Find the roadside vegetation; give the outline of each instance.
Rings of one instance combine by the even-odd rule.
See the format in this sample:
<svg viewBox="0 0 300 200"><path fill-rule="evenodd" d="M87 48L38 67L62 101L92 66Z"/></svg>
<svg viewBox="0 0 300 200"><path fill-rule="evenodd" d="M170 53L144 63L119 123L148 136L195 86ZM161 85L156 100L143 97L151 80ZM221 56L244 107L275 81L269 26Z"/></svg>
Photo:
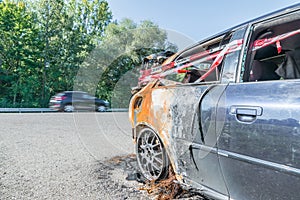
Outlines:
<svg viewBox="0 0 300 200"><path fill-rule="evenodd" d="M118 102L119 107L127 106L130 88L124 91L124 89L114 92L115 86L125 73L140 65L144 57L152 53L165 49L176 50L176 47L167 41L167 34L151 21L144 21L137 23L129 19L125 19L121 21L113 21L113 15L106 1L98 0L91 1L83 0L59 0L55 1L45 0L28 1L24 0L0 0L0 107L47 107L50 97L59 91L73 90L75 82L80 86L74 89L81 88L95 94L99 98L111 100L112 96L116 99L123 99ZM77 78L80 69L90 70L92 73L95 68L100 69L96 81L86 83ZM135 83L131 78L130 82ZM89 79L88 75L85 79Z"/></svg>

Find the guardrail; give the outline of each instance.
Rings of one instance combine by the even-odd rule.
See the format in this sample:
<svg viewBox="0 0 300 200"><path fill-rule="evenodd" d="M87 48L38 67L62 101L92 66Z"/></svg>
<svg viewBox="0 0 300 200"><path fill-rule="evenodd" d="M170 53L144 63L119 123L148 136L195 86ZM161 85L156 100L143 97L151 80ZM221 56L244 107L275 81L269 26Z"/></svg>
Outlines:
<svg viewBox="0 0 300 200"><path fill-rule="evenodd" d="M0 113L45 113L58 112L49 108L0 108ZM128 112L128 109L126 108L110 108L112 109L108 109L107 112Z"/></svg>

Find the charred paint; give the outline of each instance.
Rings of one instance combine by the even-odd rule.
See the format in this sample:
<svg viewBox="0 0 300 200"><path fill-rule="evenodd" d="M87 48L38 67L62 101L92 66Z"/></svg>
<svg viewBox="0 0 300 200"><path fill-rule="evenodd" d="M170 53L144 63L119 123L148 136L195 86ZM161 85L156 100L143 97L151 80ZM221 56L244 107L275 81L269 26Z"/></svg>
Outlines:
<svg viewBox="0 0 300 200"><path fill-rule="evenodd" d="M134 141L140 129L139 127L147 126L154 130L160 137L165 147L170 159L171 165L174 168L175 176L180 180L184 179L182 174L186 174L184 164L184 162L178 163L180 161L180 157L184 156L187 157L186 153L189 149L189 145L193 142L195 135L199 134L199 129L197 130L193 129L195 123L199 123L195 120L196 116L195 114L198 109L200 96L208 86L204 85L197 87L189 85L178 85L160 86L158 80L150 83L140 91L132 98L129 109L130 120L135 133ZM134 107L138 98L142 98L142 104L138 107Z"/></svg>

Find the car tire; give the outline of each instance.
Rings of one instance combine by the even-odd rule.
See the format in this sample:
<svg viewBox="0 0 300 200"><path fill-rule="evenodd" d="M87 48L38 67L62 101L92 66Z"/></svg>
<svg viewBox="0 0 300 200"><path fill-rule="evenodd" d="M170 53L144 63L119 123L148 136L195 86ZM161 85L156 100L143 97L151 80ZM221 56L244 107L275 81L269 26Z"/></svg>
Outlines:
<svg viewBox="0 0 300 200"><path fill-rule="evenodd" d="M162 180L168 177L169 173L169 159L163 144L161 140L157 134L153 130L149 128L144 128L138 135L136 145L136 155L137 159L138 169L142 177L147 180L152 181Z"/></svg>
<svg viewBox="0 0 300 200"><path fill-rule="evenodd" d="M96 107L96 111L99 112L106 112L106 110L107 110L105 106L101 105L100 105Z"/></svg>
<svg viewBox="0 0 300 200"><path fill-rule="evenodd" d="M63 111L66 112L72 112L76 109L75 108L73 105L69 104L65 105L64 104Z"/></svg>

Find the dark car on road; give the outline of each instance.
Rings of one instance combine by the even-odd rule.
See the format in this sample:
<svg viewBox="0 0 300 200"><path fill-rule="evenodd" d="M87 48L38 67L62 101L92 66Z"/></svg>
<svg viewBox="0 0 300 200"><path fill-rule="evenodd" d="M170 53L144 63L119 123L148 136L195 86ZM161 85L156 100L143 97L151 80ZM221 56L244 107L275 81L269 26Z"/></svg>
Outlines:
<svg viewBox="0 0 300 200"><path fill-rule="evenodd" d="M109 102L105 100L99 99L85 92L79 91L66 91L57 94L51 97L49 104L50 108L55 110L67 112L71 112L79 110L89 110L101 112L106 112L109 107Z"/></svg>
<svg viewBox="0 0 300 200"><path fill-rule="evenodd" d="M135 91L130 103L129 114L139 170L143 178L152 181L157 181L165 178L174 173L178 182L187 187L193 188L214 199L257 200L300 200L300 39L300 3L239 25L202 41L176 54L169 62L151 69L146 75L140 77L140 81L147 84Z"/></svg>

